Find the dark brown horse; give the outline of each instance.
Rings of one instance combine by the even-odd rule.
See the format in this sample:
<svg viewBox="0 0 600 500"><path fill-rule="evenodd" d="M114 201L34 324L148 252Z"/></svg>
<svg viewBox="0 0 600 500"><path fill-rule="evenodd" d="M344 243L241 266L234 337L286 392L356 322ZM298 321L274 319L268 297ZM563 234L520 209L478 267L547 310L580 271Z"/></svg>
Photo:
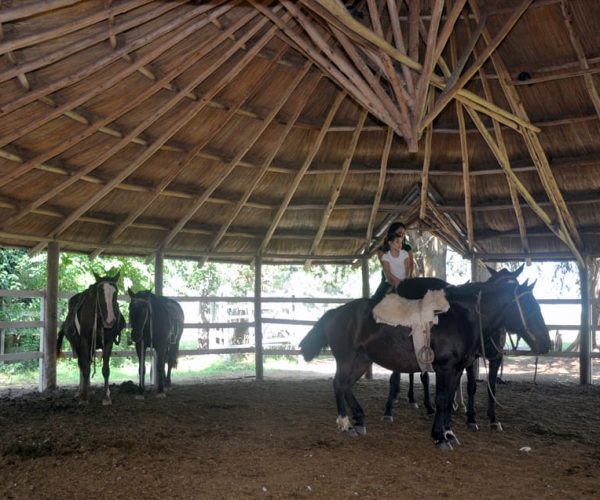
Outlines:
<svg viewBox="0 0 600 500"><path fill-rule="evenodd" d="M126 325L117 303L118 292L117 285L120 273L113 277L108 276L102 277L94 273L96 282L85 291L76 294L69 299L67 317L58 333L56 350L59 357L64 336L69 340L74 354L77 358L80 374L79 397L82 402L87 402L91 368L94 358L96 349L102 349L104 388L103 405L111 405L109 385L110 368L109 364L113 343L118 344L121 330Z"/></svg>
<svg viewBox="0 0 600 500"><path fill-rule="evenodd" d="M444 289L451 307L448 312L439 316L439 323L432 328L431 345L435 355L433 365L436 375L436 411L431 434L438 447L450 449L457 441L450 427L452 401L461 373L479 354L490 334L502 327L521 335L536 353L546 353L550 347L550 338L538 304L532 293L533 286L510 283L475 283ZM329 345L336 360L336 373L334 379L334 389L338 410L337 422L341 429L353 434L366 432L363 411L352 392L352 386L373 362L393 371L410 373L420 371L410 336L411 330L405 327L394 327L374 322L369 299L358 299L324 315L302 341L300 346L306 361L315 358L322 348ZM351 425L346 412L345 403L349 404L354 420L354 426ZM339 321L331 321L334 312ZM415 278L426 283L428 278Z"/></svg>
<svg viewBox="0 0 600 500"><path fill-rule="evenodd" d="M135 342L139 365L139 383L137 399L144 399L145 385L145 357L147 348L154 348L157 358L156 369L157 367L158 392L157 397L165 397L164 389L171 386L171 369L176 367L180 340L182 335L184 324L184 314L180 305L175 301L166 297L158 296L149 291L143 291L136 293L128 289L131 301L129 307L129 313L131 329L131 339ZM169 365L165 376L165 363Z"/></svg>
<svg viewBox="0 0 600 500"><path fill-rule="evenodd" d="M488 382L487 386L488 398L488 408L487 412L492 430L502 431L501 423L497 420L496 409L496 387L498 372L503 360L503 348L506 337L506 329L500 328L496 331L491 333L485 344L484 354L489 364L488 369ZM467 392L468 398L466 411L467 421L467 428L472 431L478 431L479 427L476 418L475 396L476 390L475 363L465 369L467 376ZM390 386L383 419L387 421L393 421L393 407L398 397L400 389L400 373L394 371L390 377ZM421 299L427 291L420 281L407 280L398 286L397 293L404 298ZM525 265L521 265L517 270L511 271L507 269L496 270L487 266L490 277L488 282L507 282L517 284L517 279L523 270ZM429 395L429 378L427 372L420 374L424 392L424 403L428 414L434 414ZM433 289L441 289L450 285L444 281L432 277L426 284ZM416 406L414 395L414 376L410 373L408 396L409 405Z"/></svg>

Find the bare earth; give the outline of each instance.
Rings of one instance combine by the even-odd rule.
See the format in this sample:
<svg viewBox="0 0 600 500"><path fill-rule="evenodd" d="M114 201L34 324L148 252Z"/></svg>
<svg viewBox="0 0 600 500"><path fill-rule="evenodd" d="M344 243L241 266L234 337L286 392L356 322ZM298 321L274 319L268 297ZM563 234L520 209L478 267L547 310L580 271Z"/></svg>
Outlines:
<svg viewBox="0 0 600 500"><path fill-rule="evenodd" d="M394 424L380 421L387 392L387 380L382 376L358 382L355 392L367 414L368 435L353 439L336 431L331 375L314 374L302 377L210 381L175 386L166 399L157 399L152 391L144 402L134 401L129 382L113 388L113 406L101 407L99 390L89 405L78 405L72 389L58 391L52 395L27 394L0 397L0 497L24 499L93 498L287 498L336 498L411 499L444 498L500 499L549 498L566 499L599 498L600 475L600 385L584 386L538 378L538 385L506 376L507 383L499 387L499 417L505 432L491 432L485 419L485 385L478 383L478 405L482 431L475 433L466 432L463 414L456 414L454 427L462 445L450 453L437 450L429 438L431 419L422 408L412 409L405 404L405 381Z"/></svg>

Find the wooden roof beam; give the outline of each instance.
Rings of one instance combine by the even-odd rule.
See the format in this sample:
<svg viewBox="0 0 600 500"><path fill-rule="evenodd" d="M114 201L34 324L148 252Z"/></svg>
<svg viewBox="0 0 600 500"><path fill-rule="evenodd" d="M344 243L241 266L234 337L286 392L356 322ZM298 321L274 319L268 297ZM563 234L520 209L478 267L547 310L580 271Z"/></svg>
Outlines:
<svg viewBox="0 0 600 500"><path fill-rule="evenodd" d="M406 51L401 26L399 20L399 15L396 0L387 0L388 15L389 17L392 30L395 47L402 53L406 55ZM402 70L407 88L410 95L414 94L414 84L412 74L408 67L402 64Z"/></svg>
<svg viewBox="0 0 600 500"><path fill-rule="evenodd" d="M105 127L136 107L150 97L160 91L164 84L174 79L201 59L211 50L218 46L226 35L215 38L206 46L202 46L192 53L184 64L179 65L149 88L139 94L133 99L113 113L97 120L85 129L69 137L61 143L56 144L49 150L43 152L25 162L10 173L0 178L0 187L25 174L51 158L59 155ZM101 164L102 155L81 171L85 175ZM141 130L138 126L126 136L128 138L127 143L134 142ZM41 199L39 205L51 197L51 191L47 191ZM254 16L246 16L244 24L250 21ZM239 23L231 27L239 29L243 24ZM73 182L78 178L74 175L69 181ZM116 137L124 138L124 134L117 134ZM26 208L19 217L26 213ZM146 146L146 140L141 144Z"/></svg>
<svg viewBox="0 0 600 500"><path fill-rule="evenodd" d="M331 64L330 60L321 55L315 46L310 43L306 38L301 36L293 30L269 9L256 0L249 0L254 7L281 29L284 36L284 42L292 44L295 47L318 67L343 89L344 89L361 105L369 110L373 115L378 117L396 128L397 126L387 110L380 105L379 101L368 85L361 78L360 82L354 82L335 66ZM362 92L371 97L367 98ZM362 87L357 87L357 83ZM402 135L401 131L397 132Z"/></svg>
<svg viewBox="0 0 600 500"><path fill-rule="evenodd" d="M245 54L227 74L223 79L219 81L197 102L192 103L180 117L140 155L125 168L84 204L76 209L59 227L52 231L52 236L57 237L69 227L84 213L101 199L138 168L149 158L170 138L198 114L206 105L208 101L228 84L250 61L254 56L274 35L276 29L270 29L256 44L251 51ZM164 105L141 125L145 129L182 100L186 94L196 87L222 65L223 61L229 59L239 48L243 44L263 28L267 21L261 19L249 29L236 43L225 52L222 59L216 61L209 67L204 70L173 98ZM33 251L40 251L37 247Z"/></svg>
<svg viewBox="0 0 600 500"><path fill-rule="evenodd" d="M350 144L347 149L346 157L344 160L341 171L332 186L328 203L323 213L321 221L309 251L310 256L315 254L321 241L334 208L336 204L347 176L356 148L359 139L367 116L366 110L362 110L357 123L355 131L352 136ZM310 261L307 261L306 265L310 265Z"/></svg>
<svg viewBox="0 0 600 500"><path fill-rule="evenodd" d="M408 125L411 121L407 102L404 95L400 80L392 61L389 55L380 50L381 54L384 70L386 76L396 100L397 106L400 112L402 122L408 124L404 128L404 137L408 146L409 152L418 152L418 141L416 136L412 127ZM380 18L375 0L367 0L373 31L384 40L385 38Z"/></svg>
<svg viewBox="0 0 600 500"><path fill-rule="evenodd" d="M148 53L124 70L111 74L107 80L101 81L87 92L70 101L54 109L49 109L43 117L37 117L29 123L0 138L0 148L69 111L86 102L122 81L126 77L133 73L140 67L148 63L210 22L213 17L218 17L229 11L232 7L227 5L220 7L188 26ZM38 89L32 90L22 97L0 106L0 117L35 100L48 95L64 87L75 84L102 68L106 58L102 58L91 65L63 78ZM117 58L138 48L175 29L189 20L187 15L176 18L159 29L140 38L108 56L112 63L115 59L115 55L118 51ZM207 7L195 9L195 17L207 11ZM257 13L253 12L243 19L256 17Z"/></svg>
<svg viewBox="0 0 600 500"><path fill-rule="evenodd" d="M265 253L266 249L294 194L304 175L312 163L324 139L330 125L342 102L346 96L346 92L340 91L336 97L323 123L321 130L311 146L308 154L301 167L295 176L280 205L257 251L258 256Z"/></svg>
<svg viewBox="0 0 600 500"><path fill-rule="evenodd" d="M314 26L291 1L285 0L283 3L285 7L295 18L318 49L322 51L333 64L348 78L353 82L354 88L341 85L346 91L383 121L395 127L403 135L409 131L406 125L404 131L402 123L397 123L401 120L391 114L396 109L395 105L388 109L381 101L378 96L356 70L354 65L331 46L315 28ZM329 67L325 66L324 67L328 74L331 74ZM313 49L311 56L316 57Z"/></svg>
<svg viewBox="0 0 600 500"><path fill-rule="evenodd" d="M320 4L329 11L332 17L340 28L346 29L353 33L353 37L360 44L367 43L379 48L391 56L395 60L411 69L421 72L423 68L421 64L407 56L357 21L335 0L320 0ZM520 118L485 100L461 87L453 98L459 99L464 104L474 107L487 114L498 116L512 124L513 128L523 127L539 133L539 129L527 121ZM431 84L442 90L446 88L444 78L434 73L431 77ZM304 3L310 3L312 0L300 0Z"/></svg>
<svg viewBox="0 0 600 500"><path fill-rule="evenodd" d="M277 62L284 54L288 48L284 45L278 54L271 62L271 63L263 68L259 77L257 77L254 85L240 96L227 110L220 118L218 123L207 133L202 137L200 142L193 147L184 157L177 162L155 188L152 189L151 195L142 203L137 206L133 212L128 215L126 219L119 224L104 241L105 244L110 244L136 220L141 216L148 207L158 199L176 177L185 169L186 169L198 154L229 122L236 112L242 105L246 101L263 87L264 83L263 77L272 69ZM103 248L98 248L89 256L94 259L102 252ZM297 87L294 84L292 88ZM303 72L301 78L305 73Z"/></svg>
<svg viewBox="0 0 600 500"><path fill-rule="evenodd" d="M261 180L267 172L275 157L292 129L300 114L312 96L321 78L320 74L310 85L296 105L296 107L284 129L273 145L269 154L260 166L258 171L253 180L247 188L242 197L237 203L232 213L227 220L216 233L209 246L209 251L215 251L220 242L236 219L243 208L247 204L249 199ZM306 72L310 68L311 64L307 63ZM297 85L290 85L290 89L295 89Z"/></svg>
<svg viewBox="0 0 600 500"><path fill-rule="evenodd" d="M384 187L385 187L386 173L391 147L393 140L393 129L388 128L380 162L378 185L373 202L369 219L367 226L366 239L367 245L372 240L375 222L379 209Z"/></svg>
<svg viewBox="0 0 600 500"><path fill-rule="evenodd" d="M422 173L422 180L420 198L420 208L419 217L424 220L427 208L427 201L429 186L429 173L431 161L432 149L432 128L430 125L426 130L425 136L424 155Z"/></svg>
<svg viewBox="0 0 600 500"><path fill-rule="evenodd" d="M576 53L580 66L581 70L586 71L590 69L575 23L571 2L565 0L561 0L560 4L565 26L566 26L571 44ZM590 73L585 73L583 76L586 88L599 118L600 118L600 97L595 83L593 77Z"/></svg>
<svg viewBox="0 0 600 500"><path fill-rule="evenodd" d="M553 203L557 214L559 224L565 237L563 241L572 249L577 260L584 266L584 261L579 251L583 244L577 230L576 224L562 197L539 138L528 129L524 129L522 134L541 181L550 199ZM499 81L508 102L514 113L523 119L528 121L528 115L516 91L515 87L510 84L510 75L504 63L497 53L493 53L491 60L499 77ZM480 11L476 0L469 0L471 8L477 19L480 17ZM490 34L484 29L483 34L485 42L489 44L491 39Z"/></svg>
<svg viewBox="0 0 600 500"><path fill-rule="evenodd" d="M450 83L446 86L434 107L424 118L420 124L421 131L438 116L445 107L477 72L505 38L525 12L533 0L523 0L519 7L513 13L513 14L496 35L492 41L488 43L485 49L476 59L472 66L463 73L454 84ZM479 16L478 23L483 17Z"/></svg>

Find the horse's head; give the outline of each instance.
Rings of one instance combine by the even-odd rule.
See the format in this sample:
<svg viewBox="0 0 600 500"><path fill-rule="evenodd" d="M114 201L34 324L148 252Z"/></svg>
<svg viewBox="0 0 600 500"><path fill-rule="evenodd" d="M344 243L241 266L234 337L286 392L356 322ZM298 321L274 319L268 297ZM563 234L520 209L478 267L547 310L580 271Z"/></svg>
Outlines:
<svg viewBox="0 0 600 500"><path fill-rule="evenodd" d="M485 313L491 318L495 315L501 327L522 337L536 354L544 354L549 351L551 344L549 333L538 303L533 294L534 283L530 285L511 282L501 282L496 284L492 284L488 287L484 287L483 294L486 298Z"/></svg>
<svg viewBox="0 0 600 500"><path fill-rule="evenodd" d="M117 300L118 296L118 290L117 285L120 275L120 271L114 277L106 276L102 277L95 273L94 274L96 281L94 286L96 289L96 299L103 325L106 328L111 328L120 317L120 313Z"/></svg>
<svg viewBox="0 0 600 500"><path fill-rule="evenodd" d="M524 268L524 264L522 264L517 270L511 271L505 268L498 270L498 271L486 265L486 267L490 275L489 282L510 282L517 283L517 278L522 272Z"/></svg>
<svg viewBox="0 0 600 500"><path fill-rule="evenodd" d="M151 292L143 291L134 293L131 288L128 288L128 293L130 297L129 312L129 318L131 329L131 340L136 343L142 341L144 332L149 323L151 307L149 293Z"/></svg>

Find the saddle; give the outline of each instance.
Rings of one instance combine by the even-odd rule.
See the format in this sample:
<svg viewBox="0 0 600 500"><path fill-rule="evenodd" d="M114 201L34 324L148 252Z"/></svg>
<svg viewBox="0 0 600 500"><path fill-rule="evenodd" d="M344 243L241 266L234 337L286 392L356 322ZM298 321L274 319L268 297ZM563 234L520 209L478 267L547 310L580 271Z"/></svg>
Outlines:
<svg viewBox="0 0 600 500"><path fill-rule="evenodd" d="M417 361L422 372L433 371L432 363L434 359L434 353L430 346L430 335L432 326L438 323L438 315L447 311L450 307L443 290L429 290L422 299L412 300L404 298L394 294L389 294L378 304L373 309L373 316L376 322L383 323L393 326L405 326L411 328L411 335Z"/></svg>

